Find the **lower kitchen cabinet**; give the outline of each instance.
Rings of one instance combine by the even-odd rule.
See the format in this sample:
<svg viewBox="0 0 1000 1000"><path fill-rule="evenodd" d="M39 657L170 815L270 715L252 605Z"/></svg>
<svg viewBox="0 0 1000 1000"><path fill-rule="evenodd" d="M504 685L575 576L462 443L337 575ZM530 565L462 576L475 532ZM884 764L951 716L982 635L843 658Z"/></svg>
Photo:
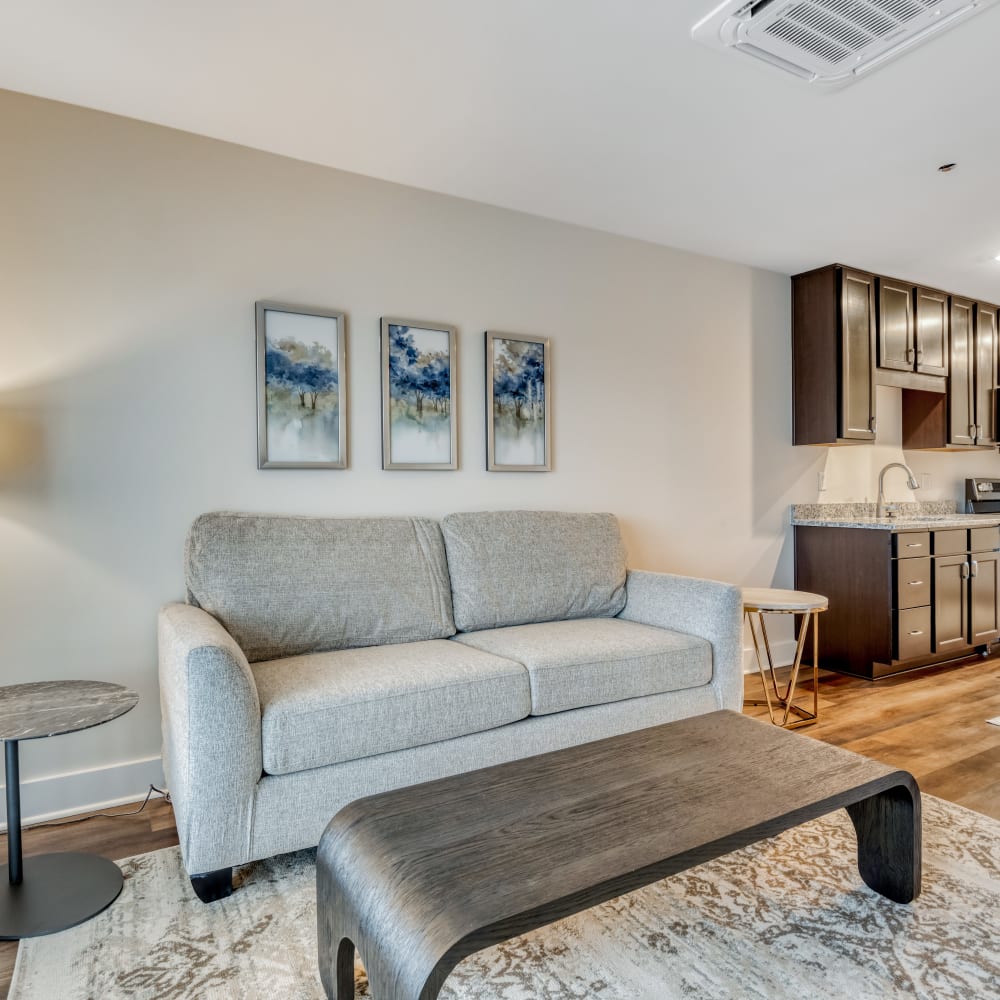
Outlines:
<svg viewBox="0 0 1000 1000"><path fill-rule="evenodd" d="M996 641L1000 636L1000 609L997 604L1000 597L1000 552L972 552L970 561L971 573L970 581L971 641L972 645L987 644Z"/></svg>
<svg viewBox="0 0 1000 1000"><path fill-rule="evenodd" d="M795 526L795 588L827 595L830 609L820 619L820 663L825 668L873 679L971 654L1000 639L1000 527L952 528L927 531L899 531L843 527Z"/></svg>
<svg viewBox="0 0 1000 1000"><path fill-rule="evenodd" d="M947 653L955 649L960 652L970 645L969 596L970 567L967 553L943 556L934 559L933 589L934 593L933 618L933 653Z"/></svg>

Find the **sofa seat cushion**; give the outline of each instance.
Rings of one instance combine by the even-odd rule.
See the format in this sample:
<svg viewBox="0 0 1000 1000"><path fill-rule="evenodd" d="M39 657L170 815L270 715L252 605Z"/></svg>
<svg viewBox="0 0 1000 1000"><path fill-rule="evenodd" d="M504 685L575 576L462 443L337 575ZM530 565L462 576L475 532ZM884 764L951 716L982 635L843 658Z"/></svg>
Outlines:
<svg viewBox="0 0 1000 1000"><path fill-rule="evenodd" d="M712 675L712 645L706 640L686 634L618 619L599 618L535 624L458 634L450 640L522 663L530 678L532 715L541 715L700 686L710 682Z"/></svg>
<svg viewBox="0 0 1000 1000"><path fill-rule="evenodd" d="M261 706L263 767L267 774L279 775L423 745L491 729L525 718L531 711L528 676L521 664L444 639L297 656L252 664Z"/></svg>

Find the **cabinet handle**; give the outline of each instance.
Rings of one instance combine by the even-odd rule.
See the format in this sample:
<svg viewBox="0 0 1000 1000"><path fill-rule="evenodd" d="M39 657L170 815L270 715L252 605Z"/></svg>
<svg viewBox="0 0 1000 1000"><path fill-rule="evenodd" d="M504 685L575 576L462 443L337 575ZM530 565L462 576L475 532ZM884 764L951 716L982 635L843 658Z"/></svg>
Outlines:
<svg viewBox="0 0 1000 1000"><path fill-rule="evenodd" d="M973 425L969 425L969 435L972 439L976 439L978 435L978 429L976 424L971 424Z"/></svg>
<svg viewBox="0 0 1000 1000"><path fill-rule="evenodd" d="M869 421L871 433L876 433L877 429L877 420L873 415Z"/></svg>
<svg viewBox="0 0 1000 1000"><path fill-rule="evenodd" d="M908 581L908 586L919 586L924 584L924 580L917 580L913 581Z"/></svg>
<svg viewBox="0 0 1000 1000"><path fill-rule="evenodd" d="M908 632L908 635L913 636L921 635L923 634L923 630L913 630Z"/></svg>
<svg viewBox="0 0 1000 1000"><path fill-rule="evenodd" d="M906 548L918 548L923 547L923 543L906 543Z"/></svg>
<svg viewBox="0 0 1000 1000"><path fill-rule="evenodd" d="M971 577L977 577L978 573L978 562L975 560L971 560Z"/></svg>
<svg viewBox="0 0 1000 1000"><path fill-rule="evenodd" d="M962 564L961 576L963 580L968 579L970 575L970 571L969 564L966 562Z"/></svg>
<svg viewBox="0 0 1000 1000"><path fill-rule="evenodd" d="M914 350L909 347L906 350L906 358L907 362L911 362L913 360Z"/></svg>

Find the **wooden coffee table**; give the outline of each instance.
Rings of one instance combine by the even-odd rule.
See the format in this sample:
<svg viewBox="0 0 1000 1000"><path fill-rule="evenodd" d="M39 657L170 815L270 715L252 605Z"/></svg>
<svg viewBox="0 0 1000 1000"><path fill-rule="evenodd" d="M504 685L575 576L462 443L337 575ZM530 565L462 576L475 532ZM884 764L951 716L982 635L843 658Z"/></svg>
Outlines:
<svg viewBox="0 0 1000 1000"><path fill-rule="evenodd" d="M354 998L354 952L359 949L376 1000L433 1000L450 971L465 956L846 806L857 832L859 874L872 889L901 904L919 894L921 874L920 794L911 774L726 710L361 799L338 812L320 842L317 864L319 963L328 998Z"/></svg>

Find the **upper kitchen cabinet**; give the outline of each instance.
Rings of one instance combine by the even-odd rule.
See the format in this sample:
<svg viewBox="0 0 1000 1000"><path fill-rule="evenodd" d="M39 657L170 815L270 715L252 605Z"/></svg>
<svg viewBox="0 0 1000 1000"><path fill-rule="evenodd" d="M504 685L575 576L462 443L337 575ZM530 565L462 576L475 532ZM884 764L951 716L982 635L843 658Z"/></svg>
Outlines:
<svg viewBox="0 0 1000 1000"><path fill-rule="evenodd" d="M874 440L876 426L874 376L876 361L875 338L875 279L873 275L838 265L832 265L795 276L792 280L793 355L793 440L795 445L827 445L849 442L870 442Z"/></svg>
<svg viewBox="0 0 1000 1000"><path fill-rule="evenodd" d="M949 355L950 373L947 380L948 391L946 396L903 389L903 447L909 449L930 449L957 451L967 448L995 448L996 441L997 308L952 295L948 297L946 326L949 332Z"/></svg>
<svg viewBox="0 0 1000 1000"><path fill-rule="evenodd" d="M947 444L955 447L976 445L977 423L978 390L976 376L976 354L974 302L953 295L950 301L950 371L948 401Z"/></svg>
<svg viewBox="0 0 1000 1000"><path fill-rule="evenodd" d="M992 447L996 445L996 416L994 406L997 377L997 308L953 295L950 299L950 352L951 374L949 380L948 421L948 446L969 446Z"/></svg>
<svg viewBox="0 0 1000 1000"><path fill-rule="evenodd" d="M898 371L913 371L915 363L915 334L914 329L913 286L887 278L879 277L876 282L878 303L877 320L878 367Z"/></svg>
<svg viewBox="0 0 1000 1000"><path fill-rule="evenodd" d="M915 357L916 371L923 374L945 376L949 373L948 353L949 347L949 294L940 291L918 287L915 291L915 328L916 342Z"/></svg>
<svg viewBox="0 0 1000 1000"><path fill-rule="evenodd" d="M902 448L908 449L960 450L968 448L996 448L1000 434L996 409L1000 355L1000 307L835 264L792 277L793 365L793 440L796 445L827 445L868 442L875 440L875 384L901 388Z"/></svg>
<svg viewBox="0 0 1000 1000"><path fill-rule="evenodd" d="M944 376L948 374L948 294L888 278L878 277L877 282L877 327L878 367L886 371L916 373L925 375ZM893 383L906 387L907 383L902 381ZM922 388L914 382L913 387Z"/></svg>
<svg viewBox="0 0 1000 1000"><path fill-rule="evenodd" d="M993 448L996 444L994 401L997 372L997 309L957 296L947 296L946 328L949 332L949 374L946 396L919 391L904 391L902 395L902 444L905 449L960 450L966 448Z"/></svg>
<svg viewBox="0 0 1000 1000"><path fill-rule="evenodd" d="M996 415L995 403L998 369L998 307L977 302L974 309L975 319L975 381L976 385L975 406L975 422L977 430L977 445L995 445L997 440Z"/></svg>

